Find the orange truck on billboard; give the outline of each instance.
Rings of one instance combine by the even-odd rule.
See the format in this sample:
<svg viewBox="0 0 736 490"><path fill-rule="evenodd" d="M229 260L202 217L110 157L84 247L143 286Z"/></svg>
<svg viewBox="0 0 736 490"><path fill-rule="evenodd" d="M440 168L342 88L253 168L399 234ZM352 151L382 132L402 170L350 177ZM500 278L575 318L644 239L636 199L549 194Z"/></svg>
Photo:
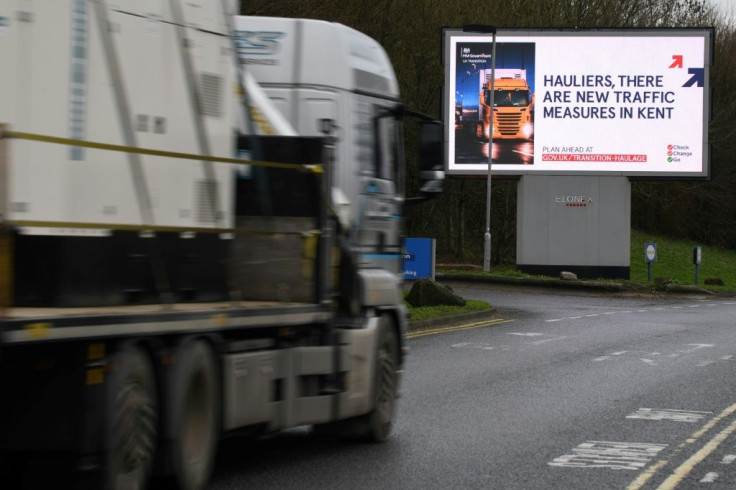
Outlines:
<svg viewBox="0 0 736 490"><path fill-rule="evenodd" d="M496 69L493 82L494 98L493 108L491 112L490 99L492 82L491 78L491 70L485 70L485 76L481 77L480 105L482 114L480 118L480 135L483 140L488 140L490 131L490 115L493 114L493 139L508 139L531 140L533 135L533 104L534 98L526 80L526 70L520 69Z"/></svg>

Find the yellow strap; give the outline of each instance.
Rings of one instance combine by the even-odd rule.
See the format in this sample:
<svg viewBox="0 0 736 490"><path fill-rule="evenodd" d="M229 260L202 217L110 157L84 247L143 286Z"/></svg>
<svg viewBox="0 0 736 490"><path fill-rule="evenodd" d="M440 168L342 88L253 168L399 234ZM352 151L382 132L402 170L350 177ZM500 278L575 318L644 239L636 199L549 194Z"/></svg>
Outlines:
<svg viewBox="0 0 736 490"><path fill-rule="evenodd" d="M3 226L12 227L64 228L128 231L176 232L205 233L249 235L269 235L273 236L284 235L295 235L308 236L311 234L319 234L319 232L312 229L307 230L293 231L266 230L239 228L197 227L159 226L136 225L103 223L88 223L41 221L24 220L8 220L3 222Z"/></svg>
<svg viewBox="0 0 736 490"><path fill-rule="evenodd" d="M246 160L234 158L227 158L212 156L187 153L158 150L78 140L30 133L10 131L1 131L0 138L9 138L22 139L49 143L83 147L97 149L149 155L163 157L234 164L244 164L272 168L278 168L296 170L316 174L323 174L323 167L317 164L311 165L290 164L273 162Z"/></svg>

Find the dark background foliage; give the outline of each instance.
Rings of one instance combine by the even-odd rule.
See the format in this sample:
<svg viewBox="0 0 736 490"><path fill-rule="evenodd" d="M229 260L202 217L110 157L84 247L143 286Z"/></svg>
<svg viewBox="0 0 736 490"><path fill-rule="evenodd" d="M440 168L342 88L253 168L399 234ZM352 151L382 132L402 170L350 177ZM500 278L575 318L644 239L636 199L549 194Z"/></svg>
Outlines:
<svg viewBox="0 0 736 490"><path fill-rule="evenodd" d="M441 118L441 92L444 74L441 52L441 29L448 26L457 27L467 24L490 24L500 28L521 27L716 27L714 65L710 75L713 90L712 119L709 130L711 147L711 181L632 181L632 227L641 230L728 248L736 248L736 170L731 163L736 147L736 29L733 17L720 12L707 0L487 0L483 2L467 0L442 1L434 0L242 0L242 14L317 19L342 23L365 33L381 43L394 64L404 103L416 110ZM478 263L482 260L486 202L486 180L477 178L448 179L445 193L439 199L408 209L407 236L436 237L439 259L445 261ZM514 263L516 232L516 179L494 179L491 225L493 232L493 263ZM416 189L416 150L408 142L409 193ZM411 138L414 128L408 127L407 136Z"/></svg>

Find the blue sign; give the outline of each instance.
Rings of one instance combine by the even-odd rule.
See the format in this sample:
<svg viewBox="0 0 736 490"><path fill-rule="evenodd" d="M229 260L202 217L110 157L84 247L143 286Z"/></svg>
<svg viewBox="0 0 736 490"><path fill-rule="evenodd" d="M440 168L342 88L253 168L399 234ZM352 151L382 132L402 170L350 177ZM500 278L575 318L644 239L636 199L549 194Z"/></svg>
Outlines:
<svg viewBox="0 0 736 490"><path fill-rule="evenodd" d="M647 263L657 263L657 247L656 243L646 242L645 245L645 259Z"/></svg>
<svg viewBox="0 0 736 490"><path fill-rule="evenodd" d="M403 257L403 278L406 280L413 280L425 278L429 278L434 279L434 258L435 252L434 239L426 238L406 238L405 241Z"/></svg>

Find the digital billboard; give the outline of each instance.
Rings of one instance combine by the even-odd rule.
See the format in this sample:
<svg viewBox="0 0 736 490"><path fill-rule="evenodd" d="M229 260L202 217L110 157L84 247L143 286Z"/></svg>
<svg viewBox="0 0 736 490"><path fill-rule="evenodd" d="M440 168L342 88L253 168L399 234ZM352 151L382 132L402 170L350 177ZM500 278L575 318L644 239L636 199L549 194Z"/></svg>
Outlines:
<svg viewBox="0 0 736 490"><path fill-rule="evenodd" d="M708 122L710 117L710 94L709 75L712 56L713 29L509 30L497 30L495 70L492 61L492 35L447 28L443 32L445 75L444 117L446 128L446 170L449 175L487 175L489 142L493 141L492 174L509 175L537 174L584 175L597 174L648 177L709 178Z"/></svg>

